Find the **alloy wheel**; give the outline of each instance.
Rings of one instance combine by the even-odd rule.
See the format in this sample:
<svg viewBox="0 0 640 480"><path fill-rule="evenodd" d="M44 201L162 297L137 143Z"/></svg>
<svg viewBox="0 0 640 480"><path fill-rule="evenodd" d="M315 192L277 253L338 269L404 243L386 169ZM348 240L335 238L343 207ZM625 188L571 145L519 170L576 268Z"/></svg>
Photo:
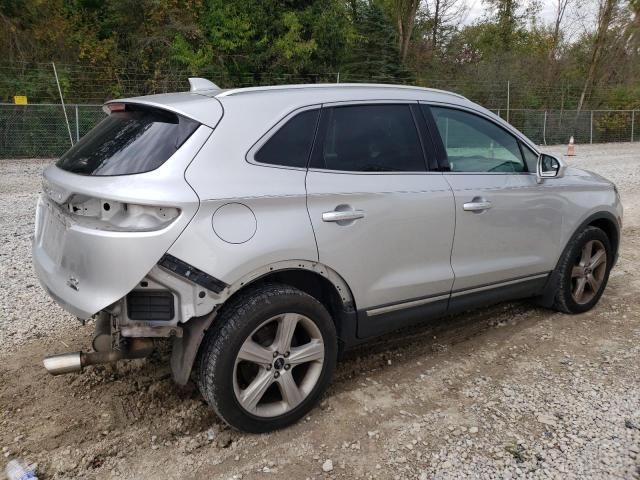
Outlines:
<svg viewBox="0 0 640 480"><path fill-rule="evenodd" d="M591 240L586 242L576 263L572 269L571 278L572 290L572 297L575 302L582 305L588 303L597 295L606 276L607 262L607 254L603 243L598 240Z"/></svg>
<svg viewBox="0 0 640 480"><path fill-rule="evenodd" d="M257 327L243 343L236 356L233 375L233 386L236 399L247 412L260 417L272 417L284 414L294 409L312 392L320 377L324 361L325 347L321 332L314 322L306 316L295 313L285 313L270 318Z"/></svg>

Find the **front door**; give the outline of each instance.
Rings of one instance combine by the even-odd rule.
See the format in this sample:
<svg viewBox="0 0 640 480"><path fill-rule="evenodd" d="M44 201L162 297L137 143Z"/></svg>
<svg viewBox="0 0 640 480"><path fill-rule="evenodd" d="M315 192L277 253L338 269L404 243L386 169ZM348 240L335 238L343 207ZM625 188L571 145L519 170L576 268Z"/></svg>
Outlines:
<svg viewBox="0 0 640 480"><path fill-rule="evenodd" d="M543 284L547 275L554 267L556 252L560 250L562 226L562 197L554 194L553 189L537 183L535 172L536 154L512 134L486 116L466 110L432 106L430 110L450 168L444 176L451 187L455 198L456 224L451 260L455 277L452 299L466 291L483 290L499 287L504 290L522 282L532 281L536 285Z"/></svg>
<svg viewBox="0 0 640 480"><path fill-rule="evenodd" d="M318 133L306 181L309 213L316 237L320 261L338 272L346 281L352 290L359 313L358 336L364 337L399 328L414 321L421 308L429 307L433 313L444 313L453 280L453 274L449 260L454 227L454 204L451 190L441 173L427 172L423 150L416 126L417 103L379 103L323 107Z"/></svg>

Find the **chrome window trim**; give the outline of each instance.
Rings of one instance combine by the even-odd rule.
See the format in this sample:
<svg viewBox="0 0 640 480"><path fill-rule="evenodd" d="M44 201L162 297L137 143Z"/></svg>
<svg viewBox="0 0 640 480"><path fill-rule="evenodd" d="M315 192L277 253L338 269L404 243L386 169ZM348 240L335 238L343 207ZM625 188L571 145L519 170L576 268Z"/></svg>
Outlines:
<svg viewBox="0 0 640 480"><path fill-rule="evenodd" d="M422 175L429 174L442 175L449 172L427 171L411 171L407 172L401 171L377 172L366 172L356 171L338 170L334 170L315 168L309 168L308 171L318 173L338 174L357 175Z"/></svg>

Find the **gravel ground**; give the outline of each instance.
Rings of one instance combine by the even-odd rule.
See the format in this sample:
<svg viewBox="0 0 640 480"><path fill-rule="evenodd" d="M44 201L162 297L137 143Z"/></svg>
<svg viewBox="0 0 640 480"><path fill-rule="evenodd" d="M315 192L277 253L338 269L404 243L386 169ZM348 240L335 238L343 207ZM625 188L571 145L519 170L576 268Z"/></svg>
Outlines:
<svg viewBox="0 0 640 480"><path fill-rule="evenodd" d="M640 478L640 310L637 300L640 290L640 210L640 144L577 146L578 156L569 162L601 174L618 183L626 209L621 257L599 306L584 315L567 316L521 303L505 304L464 314L400 335L389 336L349 354L339 365L335 380L321 405L299 424L283 431L262 435L246 435L228 429L211 413L193 385L180 389L170 381L166 350L154 354L150 359L89 369L83 374L51 378L40 364L44 354L88 348L93 326L81 327L42 292L32 272L29 249L35 202L45 161L1 161L0 169L0 365L0 465L14 457L36 463L40 478L223 478L399 478L427 479L482 478ZM566 147L549 147L548 151L562 155Z"/></svg>

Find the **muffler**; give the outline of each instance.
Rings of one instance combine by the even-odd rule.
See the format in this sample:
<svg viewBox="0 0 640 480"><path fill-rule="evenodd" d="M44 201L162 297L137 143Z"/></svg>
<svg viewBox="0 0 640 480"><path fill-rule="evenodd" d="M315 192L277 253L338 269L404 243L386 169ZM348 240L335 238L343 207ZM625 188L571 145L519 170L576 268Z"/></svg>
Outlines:
<svg viewBox="0 0 640 480"><path fill-rule="evenodd" d="M146 357L153 351L153 340L149 338L136 338L129 340L127 350L113 350L104 352L74 352L55 355L45 357L43 363L46 370L53 375L57 375L82 371L83 368L87 366L110 363L126 359L137 359Z"/></svg>

